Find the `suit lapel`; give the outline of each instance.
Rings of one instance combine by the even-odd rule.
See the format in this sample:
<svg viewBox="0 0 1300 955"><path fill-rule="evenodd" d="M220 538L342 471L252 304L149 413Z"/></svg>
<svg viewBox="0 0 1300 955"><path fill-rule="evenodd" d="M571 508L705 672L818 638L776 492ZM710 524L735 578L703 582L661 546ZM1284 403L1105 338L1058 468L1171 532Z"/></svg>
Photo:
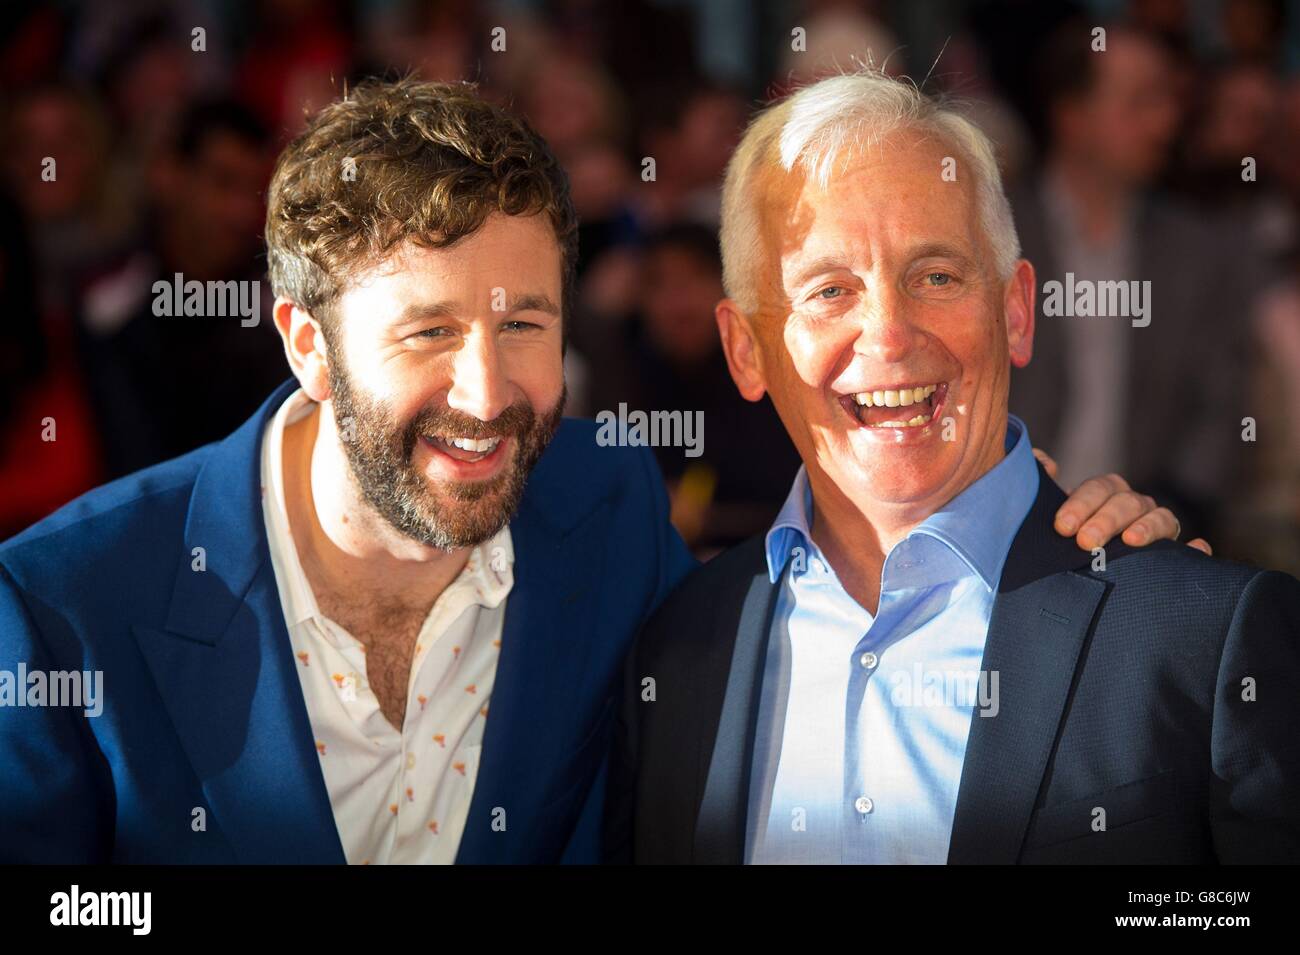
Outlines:
<svg viewBox="0 0 1300 955"><path fill-rule="evenodd" d="M164 705L208 799L209 824L230 842L240 863L340 863L344 860L296 671L268 550L260 494L260 440L269 419L297 385L287 381L249 421L212 451L195 480L168 616L162 629L135 627L136 638ZM195 569L195 548L202 548L203 570Z"/></svg>
<svg viewBox="0 0 1300 955"><path fill-rule="evenodd" d="M714 739L708 763L695 831L694 862L704 864L739 864L743 862L754 735L776 589L769 579L763 555L762 536L746 545L754 552L741 564L753 566L753 573L742 576L720 599L714 633L735 633L734 643L713 640L701 699L722 701L707 715L700 729L704 739Z"/></svg>
<svg viewBox="0 0 1300 955"><path fill-rule="evenodd" d="M566 748L575 742L569 734L544 732L548 726L562 727L577 719L576 695L592 685L587 676L598 631L592 631L593 603L586 598L595 578L590 569L602 563L610 543L605 515L610 502L580 501L575 508L559 503L573 497L571 488L557 486L552 470L540 463L529 480L524 499L510 526L515 557L513 586L507 600L501 647L470 810L456 859L458 864L536 862L543 853L533 839L505 839L502 832L545 833L545 821L536 817L544 807L540 793L548 778L562 770Z"/></svg>
<svg viewBox="0 0 1300 955"><path fill-rule="evenodd" d="M1039 493L1008 554L989 625L982 668L999 676L997 715L973 715L960 784L948 862L1012 863L1017 860L1067 705L1084 645L1108 585L1084 573L1091 557L1053 531L1053 516L1066 497L1039 467ZM776 592L766 573L761 537L745 545L753 551L740 563L749 568L719 599L712 633L735 633L735 642L713 642L700 698L720 701L715 709L702 715L701 734L715 743L706 755L707 767L696 827L694 862L738 865L743 861L754 732Z"/></svg>
<svg viewBox="0 0 1300 955"><path fill-rule="evenodd" d="M982 716L978 708L973 716L962 771L948 859L950 864L973 863L1011 864L1017 861L1071 692L1082 650L1108 585L1074 569L1087 566L1090 556L1052 530L1052 517L1065 497L1040 468L1040 491L1009 552L989 624L981 669L998 678L996 715Z"/></svg>
<svg viewBox="0 0 1300 955"><path fill-rule="evenodd" d="M228 630L214 644L182 638L171 632L137 628L137 638L179 737L202 784L210 815L209 828L218 830L231 844L240 864L320 864L345 862L290 648L273 571L269 561L262 566Z"/></svg>

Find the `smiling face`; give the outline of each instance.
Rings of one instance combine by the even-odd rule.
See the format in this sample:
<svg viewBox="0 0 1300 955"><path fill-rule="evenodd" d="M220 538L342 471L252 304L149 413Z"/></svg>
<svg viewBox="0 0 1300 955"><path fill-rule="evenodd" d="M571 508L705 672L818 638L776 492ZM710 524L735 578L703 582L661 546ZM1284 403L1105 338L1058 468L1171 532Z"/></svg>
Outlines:
<svg viewBox="0 0 1300 955"><path fill-rule="evenodd" d="M407 243L384 264L367 272L338 298L327 338L330 394L334 421L353 476L365 501L386 521L407 536L445 551L486 541L510 520L520 500L526 478L560 423L564 394L561 315L561 252L547 218L493 215L477 231L446 248L426 249Z"/></svg>
<svg viewBox="0 0 1300 955"><path fill-rule="evenodd" d="M795 172L765 171L755 182L764 195L761 221L768 240L766 262L760 269L757 313L743 318L728 301L719 305L718 316L735 382L751 401L768 392L806 466L820 512L844 503L869 516L885 512L909 522L923 519L990 469L1003 455L1010 367L1028 362L1032 335L1033 270L1022 261L1009 282L997 278L990 246L983 234L968 164L958 160L956 183L942 180L943 159L954 152L937 139L905 130L892 134L823 187Z"/></svg>

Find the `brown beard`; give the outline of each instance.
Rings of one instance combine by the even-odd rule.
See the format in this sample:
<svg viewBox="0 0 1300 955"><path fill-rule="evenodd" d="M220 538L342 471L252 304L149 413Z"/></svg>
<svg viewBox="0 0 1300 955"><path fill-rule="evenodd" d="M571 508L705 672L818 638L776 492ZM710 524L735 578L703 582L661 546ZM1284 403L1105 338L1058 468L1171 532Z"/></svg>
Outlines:
<svg viewBox="0 0 1300 955"><path fill-rule="evenodd" d="M567 387L554 407L539 417L527 402L514 403L488 423L448 408L426 409L405 424L396 421L388 407L356 387L341 360L330 355L329 371L335 419L354 481L366 502L397 531L421 543L447 551L474 546L491 538L512 519L520 503L528 475L559 428L567 393ZM440 495L431 490L430 481L411 460L419 437L449 434L479 440L491 437L516 438L514 460L499 474L489 480L469 482L449 481L437 485ZM439 502L439 496L455 502L451 507Z"/></svg>

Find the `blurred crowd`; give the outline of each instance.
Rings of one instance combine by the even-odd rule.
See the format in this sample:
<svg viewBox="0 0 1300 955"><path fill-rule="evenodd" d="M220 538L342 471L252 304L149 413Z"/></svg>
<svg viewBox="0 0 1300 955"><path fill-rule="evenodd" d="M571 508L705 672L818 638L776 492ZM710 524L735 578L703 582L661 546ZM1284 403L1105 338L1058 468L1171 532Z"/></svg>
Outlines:
<svg viewBox="0 0 1300 955"><path fill-rule="evenodd" d="M3 153L0 163L0 540L92 486L219 438L241 423L288 373L265 299L257 328L222 318L170 321L151 312L155 280L258 280L266 275L261 236L266 186L276 154L311 112L368 74L477 81L484 94L524 114L548 140L569 172L581 225L578 297L566 357L572 415L629 409L704 411L703 455L658 447L678 527L702 556L763 529L777 512L799 463L769 402L748 404L734 391L717 339L712 306L723 295L717 236L720 178L745 122L759 104L819 75L869 62L965 102L998 145L1026 256L1039 267L1039 284L1058 276L1151 280L1153 324L1040 316L1034 363L1013 376L1012 410L1027 421L1036 445L1059 457L1064 483L1113 469L1178 512L1188 533L1207 533L1219 553L1300 572L1300 10L1280 0L1136 0L1132 2L736 0L333 0L121 0L117 2L23 4L0 14ZM1105 56L1088 47L1094 26L1105 25Z"/></svg>

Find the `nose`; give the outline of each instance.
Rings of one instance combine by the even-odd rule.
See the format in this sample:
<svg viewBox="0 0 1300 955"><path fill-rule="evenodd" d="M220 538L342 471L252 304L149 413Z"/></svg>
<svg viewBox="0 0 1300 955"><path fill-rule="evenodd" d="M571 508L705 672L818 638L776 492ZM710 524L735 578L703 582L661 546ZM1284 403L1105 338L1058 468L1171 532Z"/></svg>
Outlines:
<svg viewBox="0 0 1300 955"><path fill-rule="evenodd" d="M452 382L447 399L449 407L483 421L492 421L510 404L507 384L501 368L499 352L493 335L478 333L467 336L462 347L453 356Z"/></svg>
<svg viewBox="0 0 1300 955"><path fill-rule="evenodd" d="M923 344L924 335L914 323L910 314L907 298L895 290L887 289L865 297L854 318L858 324L857 334L853 351L879 363L892 363L901 361Z"/></svg>

